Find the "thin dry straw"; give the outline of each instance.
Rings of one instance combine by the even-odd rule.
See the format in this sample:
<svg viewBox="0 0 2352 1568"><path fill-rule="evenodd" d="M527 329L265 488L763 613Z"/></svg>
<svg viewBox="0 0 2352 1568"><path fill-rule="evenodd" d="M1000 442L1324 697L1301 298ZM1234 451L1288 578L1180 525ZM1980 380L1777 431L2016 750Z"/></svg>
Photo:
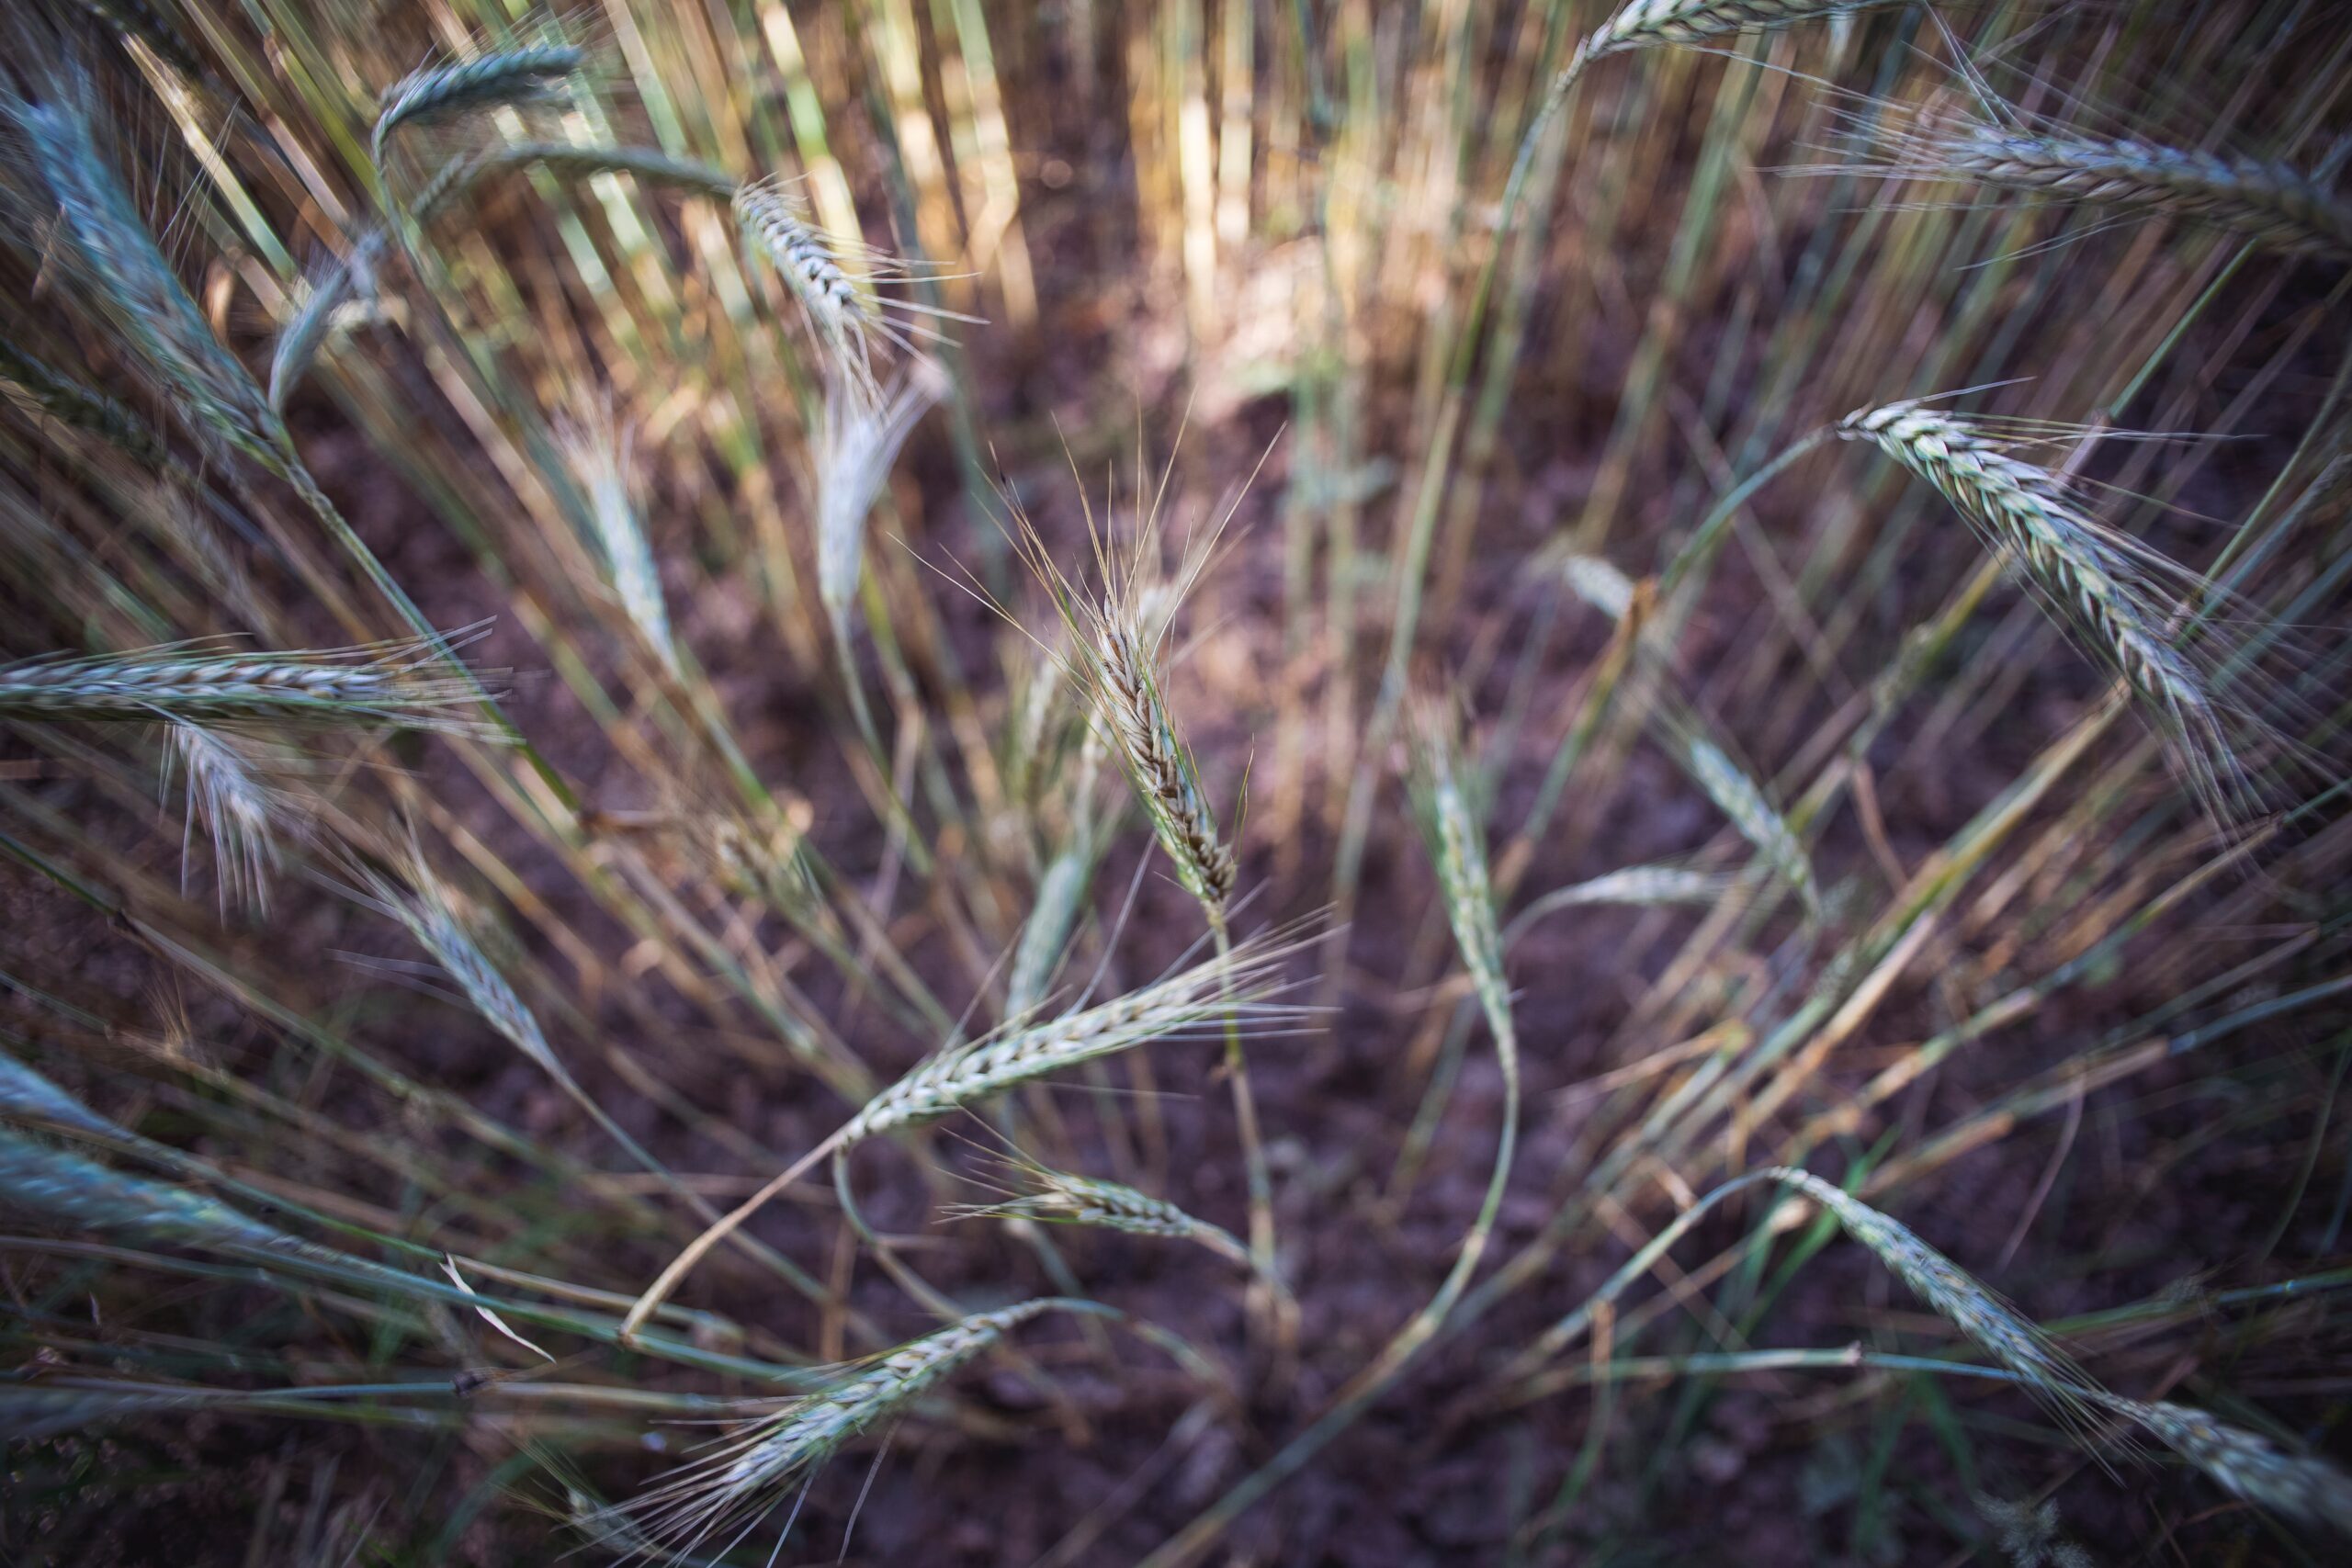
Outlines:
<svg viewBox="0 0 2352 1568"><path fill-rule="evenodd" d="M1997 188L2104 207L2179 217L2229 230L2277 253L2352 259L2352 208L2311 175L2287 164L2171 147L2133 139L2031 133L1977 122L1957 130L1933 129L1904 139L1900 172L1966 178Z"/></svg>
<svg viewBox="0 0 2352 1568"><path fill-rule="evenodd" d="M399 130L476 110L548 98L586 62L584 51L571 45L545 45L485 54L473 60L424 68L398 82L384 94L371 138L371 157L380 165L389 139Z"/></svg>
<svg viewBox="0 0 2352 1568"><path fill-rule="evenodd" d="M1293 948L1277 937L1250 941L1125 996L1038 1024L1012 1026L977 1042L936 1055L867 1101L844 1124L695 1239L640 1295L624 1324L623 1334L632 1332L672 1292L709 1249L819 1162L865 1139L944 1118L971 1104L1073 1066L1115 1055L1154 1040L1199 1035L1211 1030L1287 1024L1303 1017L1303 1010L1272 1000L1283 987L1278 975Z"/></svg>
<svg viewBox="0 0 2352 1568"><path fill-rule="evenodd" d="M804 1483L849 1443L899 1415L1022 1325L1054 1311L1105 1312L1092 1303L1041 1297L992 1312L974 1314L898 1348L852 1371L829 1389L781 1404L734 1429L707 1454L626 1505L607 1511L607 1520L634 1531L634 1557L666 1551L684 1561L721 1530L737 1531L714 1555L722 1557L780 1503L796 1480ZM797 1512L797 1505L778 1538L779 1551Z"/></svg>
<svg viewBox="0 0 2352 1568"><path fill-rule="evenodd" d="M1966 420L1912 400L1854 412L1837 426L1840 438L1869 442L1932 485L1993 545L2005 552L2027 582L2078 628L2094 650L2118 671L2178 744L2199 794L2217 813L2244 793L2245 776L2225 733L2222 714L2198 665L2170 639L2166 624L2182 607L2167 604L2150 581L2151 572L2180 570L2102 528L2080 510L2052 475L2011 455L2008 444Z"/></svg>
<svg viewBox="0 0 2352 1568"><path fill-rule="evenodd" d="M469 680L431 672L443 662L442 647L463 645L469 634L460 630L444 644L410 640L330 650L232 652L217 644L169 645L120 654L36 660L0 668L0 716L36 720L180 720L201 725L272 721L313 725L394 726L486 737L485 728L452 711L479 699L478 688Z"/></svg>

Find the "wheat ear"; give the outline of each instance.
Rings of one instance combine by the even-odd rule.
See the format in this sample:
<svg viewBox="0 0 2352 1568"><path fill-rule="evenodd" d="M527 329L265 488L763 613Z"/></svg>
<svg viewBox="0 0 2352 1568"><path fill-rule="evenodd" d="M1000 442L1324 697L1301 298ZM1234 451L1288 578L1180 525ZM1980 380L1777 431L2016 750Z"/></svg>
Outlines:
<svg viewBox="0 0 2352 1568"><path fill-rule="evenodd" d="M927 411L945 394L944 379L927 363L920 363L877 396L870 397L855 380L836 387L826 400L817 454L819 503L817 536L820 598L841 639L847 639L864 568L867 517L906 439Z"/></svg>
<svg viewBox="0 0 2352 1568"><path fill-rule="evenodd" d="M1810 862L1802 841L1759 784L1717 745L1694 732L1681 738L1685 770L1770 867L1800 897L1809 917L1818 919L1822 902Z"/></svg>
<svg viewBox="0 0 2352 1568"><path fill-rule="evenodd" d="M433 673L445 646L462 646L470 634L461 631L447 642L401 641L342 649L244 653L206 645L170 645L120 654L30 660L0 668L0 716L34 720L181 720L202 726L268 720L312 725L386 725L490 738L488 728L452 711L479 698L471 680Z"/></svg>
<svg viewBox="0 0 2352 1568"><path fill-rule="evenodd" d="M832 1134L704 1232L673 1259L634 1304L622 1327L626 1336L636 1329L713 1247L819 1162L865 1139L938 1120L975 1102L1084 1062L1099 1060L1158 1039L1201 1036L1212 1031L1292 1025L1306 1016L1305 1010L1274 999L1284 987L1279 972L1295 948L1277 936L1250 941L1114 1000L1074 1010L1046 1023L1013 1025L985 1039L936 1055L872 1098Z"/></svg>
<svg viewBox="0 0 2352 1568"><path fill-rule="evenodd" d="M992 1312L973 1314L854 1368L822 1392L774 1404L717 1441L707 1455L604 1517L628 1532L640 1556L650 1547L681 1562L699 1555L704 1543L723 1530L735 1532L710 1558L721 1558L779 1504L795 1481L803 1482L861 1435L905 1412L919 1399L1024 1324L1053 1311L1104 1312L1092 1303L1040 1297ZM779 1536L779 1551L797 1514L797 1506Z"/></svg>
<svg viewBox="0 0 2352 1568"><path fill-rule="evenodd" d="M376 290L375 269L389 241L383 231L375 229L355 242L348 255L333 259L315 277L301 306L281 332L274 348L266 393L272 408L282 413L288 397L308 373L345 307L372 298Z"/></svg>
<svg viewBox="0 0 2352 1568"><path fill-rule="evenodd" d="M2031 133L1973 123L1960 130L1930 130L1907 139L1902 172L1966 178L1996 188L2103 207L2174 216L2226 229L2274 252L2352 259L2352 208L2309 174L2286 164L2252 158L2235 158L2125 138Z"/></svg>
<svg viewBox="0 0 2352 1568"><path fill-rule="evenodd" d="M61 71L45 103L0 95L0 106L59 208L61 227L101 310L159 381L184 398L197 423L277 473L287 470L288 449L282 423L242 364L219 342L164 256L97 141L87 82Z"/></svg>
<svg viewBox="0 0 2352 1568"><path fill-rule="evenodd" d="M1909 400L1851 412L1837 428L1841 438L1868 442L1932 485L1977 529L2120 675L2177 742L2201 797L2220 814L2245 790L2245 775L2231 746L2221 709L2196 662L2172 641L2166 627L2185 608L2160 592L2151 574L2182 570L2099 526L2078 507L2054 476L2011 455L2010 444L1961 417Z"/></svg>
<svg viewBox="0 0 2352 1568"><path fill-rule="evenodd" d="M1026 1160L1011 1162L1032 1190L992 1203L955 1206L944 1212L952 1218L1023 1219L1110 1229L1134 1235L1194 1242L1246 1266L1250 1258L1242 1244L1224 1229L1192 1215L1175 1204L1116 1181L1054 1170Z"/></svg>
<svg viewBox="0 0 2352 1568"><path fill-rule="evenodd" d="M2319 1458L2290 1453L2262 1435L2218 1421L2203 1412L2167 1403L2146 1403L2102 1394L2096 1401L2101 1407L2134 1421L2241 1500L2303 1523L2324 1526L2352 1537L2352 1475Z"/></svg>
<svg viewBox="0 0 2352 1568"><path fill-rule="evenodd" d="M657 562L637 500L633 470L634 443L616 424L607 406L586 423L561 432L561 443L573 475L585 493L588 518L616 598L646 645L673 678L681 669Z"/></svg>
<svg viewBox="0 0 2352 1568"><path fill-rule="evenodd" d="M585 51L571 45L543 45L485 54L475 59L424 68L395 83L382 96L370 143L372 160L380 164L388 141L398 130L474 110L546 99L585 63Z"/></svg>
<svg viewBox="0 0 2352 1568"><path fill-rule="evenodd" d="M162 460L166 450L159 437L142 418L119 400L78 384L6 340L0 337L0 378L17 386L42 411L63 424L93 433L144 464Z"/></svg>

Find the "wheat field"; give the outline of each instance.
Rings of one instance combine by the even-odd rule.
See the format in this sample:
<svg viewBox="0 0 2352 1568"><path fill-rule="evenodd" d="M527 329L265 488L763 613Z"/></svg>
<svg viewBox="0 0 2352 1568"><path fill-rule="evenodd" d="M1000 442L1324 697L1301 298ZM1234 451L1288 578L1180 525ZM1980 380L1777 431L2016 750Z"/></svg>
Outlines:
<svg viewBox="0 0 2352 1568"><path fill-rule="evenodd" d="M17 0L0 29L0 1561L34 1564L784 1564L2324 1563L2352 1541L2352 1138L2343 1100L2351 1056L2352 13L2323 0Z"/></svg>

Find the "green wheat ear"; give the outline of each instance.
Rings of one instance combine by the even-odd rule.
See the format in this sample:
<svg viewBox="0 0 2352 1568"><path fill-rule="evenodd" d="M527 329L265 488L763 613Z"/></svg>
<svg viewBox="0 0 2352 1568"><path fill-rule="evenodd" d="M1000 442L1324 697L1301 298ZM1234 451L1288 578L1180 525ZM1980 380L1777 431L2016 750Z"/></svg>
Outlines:
<svg viewBox="0 0 2352 1568"><path fill-rule="evenodd" d="M586 60L585 51L560 43L488 53L471 60L423 68L386 90L371 136L371 156L380 165L389 141L397 131L484 109L556 97L565 81L582 69Z"/></svg>

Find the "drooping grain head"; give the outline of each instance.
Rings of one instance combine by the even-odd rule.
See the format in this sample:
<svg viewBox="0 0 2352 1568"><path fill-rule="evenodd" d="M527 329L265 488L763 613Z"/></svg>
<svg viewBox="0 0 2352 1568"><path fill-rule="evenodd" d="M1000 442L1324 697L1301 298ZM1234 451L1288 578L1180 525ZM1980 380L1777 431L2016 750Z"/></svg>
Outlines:
<svg viewBox="0 0 2352 1568"><path fill-rule="evenodd" d="M453 894L417 859L399 882L383 873L364 867L359 874L367 902L398 920L459 988L477 1014L534 1063L560 1079L567 1077L537 1018L476 941L459 917Z"/></svg>
<svg viewBox="0 0 2352 1568"><path fill-rule="evenodd" d="M1964 179L1992 187L2095 207L2166 216L2229 230L2277 254L2352 258L2352 206L2306 172L2284 163L2220 154L2133 139L2092 136L2064 130L2038 133L1969 119L1895 133L1896 174Z"/></svg>
<svg viewBox="0 0 2352 1568"><path fill-rule="evenodd" d="M1802 841L1757 782L1716 744L1694 731L1682 738L1683 761L1690 774L1766 863L1800 897L1809 917L1818 919L1822 911L1820 894L1809 857Z"/></svg>
<svg viewBox="0 0 2352 1568"><path fill-rule="evenodd" d="M2292 1453L2262 1435L2219 1421L2201 1411L2168 1403L2145 1403L2105 1395L2099 1404L2139 1424L2228 1491L2248 1503L2304 1524L2321 1526L2352 1538L2352 1476L2323 1459Z"/></svg>
<svg viewBox="0 0 2352 1568"><path fill-rule="evenodd" d="M1279 973L1293 946L1279 938L1249 941L1127 995L1036 1024L1015 1024L984 1040L933 1056L867 1102L842 1129L842 1146L902 1127L937 1120L983 1099L1084 1062L1101 1059L1155 1040L1193 1036L1216 1029L1261 1030L1297 1022L1305 1011L1273 1000L1284 987Z"/></svg>
<svg viewBox="0 0 2352 1568"><path fill-rule="evenodd" d="M943 377L929 363L919 363L873 399L854 379L835 386L827 398L818 448L818 552L820 597L838 632L846 637L864 569L867 518L910 433L946 389Z"/></svg>
<svg viewBox="0 0 2352 1568"><path fill-rule="evenodd" d="M815 226L805 199L791 182L774 179L743 186L733 195L732 209L737 222L772 265L803 310L819 341L844 379L870 390L876 387L870 341L880 330L879 315L845 273L828 237Z"/></svg>
<svg viewBox="0 0 2352 1568"><path fill-rule="evenodd" d="M1114 1230L1126 1234L1194 1242L1236 1261L1248 1262L1248 1249L1227 1231L1193 1216L1175 1204L1116 1181L1054 1170L1025 1160L1015 1163L1019 1175L1032 1190L994 1203L956 1207L948 1211L951 1217L1021 1219Z"/></svg>
<svg viewBox="0 0 2352 1568"><path fill-rule="evenodd" d="M6 158L28 164L55 204L74 284L140 365L163 387L181 399L198 433L282 473L289 460L286 433L258 384L218 340L164 255L99 139L88 84L61 67L47 82L41 102L0 92L0 118L6 120Z"/></svg>
<svg viewBox="0 0 2352 1568"><path fill-rule="evenodd" d="M1799 1169L1775 1168L1768 1174L1786 1188L1801 1192L1834 1214L1849 1235L1867 1247L1908 1288L1996 1361L2024 1380L2037 1398L2070 1427L2082 1429L2097 1384L2045 1333L1905 1226L1837 1187Z"/></svg>
<svg viewBox="0 0 2352 1568"><path fill-rule="evenodd" d="M1474 807L1455 738L1455 721L1450 707L1436 696L1423 693L1411 705L1411 783L1422 833L1438 874L1448 921L1491 1030L1507 1043L1513 1034L1501 940L1495 909L1480 812Z"/></svg>
<svg viewBox="0 0 2352 1568"><path fill-rule="evenodd" d="M209 834L222 905L243 904L266 913L269 880L281 863L281 840L303 833L306 825L289 796L268 781L256 759L234 738L184 720L174 720L169 727L169 756L186 773L188 830L201 824Z"/></svg>
<svg viewBox="0 0 2352 1568"><path fill-rule="evenodd" d="M899 1348L852 1371L823 1392L777 1404L736 1427L706 1456L610 1513L612 1519L682 1562L695 1557L712 1536L758 1523L795 1483L822 1466L851 1442L904 1411L965 1365L997 1345L1013 1329L1065 1304L1043 1298L966 1318ZM780 1529L778 1551L794 1520L788 1516Z"/></svg>
<svg viewBox="0 0 2352 1568"><path fill-rule="evenodd" d="M584 51L571 45L551 44L492 52L470 60L425 67L401 80L384 93L370 142L374 158L380 164L389 140L399 130L489 108L548 100L560 93L566 80L580 71L587 61Z"/></svg>
<svg viewBox="0 0 2352 1568"><path fill-rule="evenodd" d="M563 430L560 438L573 476L583 493L590 525L614 593L649 650L673 677L681 669L657 562L638 500L632 440L616 423L608 405L590 419Z"/></svg>
<svg viewBox="0 0 2352 1568"><path fill-rule="evenodd" d="M142 722L166 717L205 726L266 721L317 727L395 726L488 739L483 727L456 711L478 699L475 686L462 678L435 672L447 667L442 649L415 640L340 649L256 652L208 651L202 645L176 645L88 658L34 660L0 668L0 717ZM447 641L462 647L475 633L463 630Z"/></svg>
<svg viewBox="0 0 2352 1568"><path fill-rule="evenodd" d="M2194 577L2132 541L2119 540L2089 517L2050 473L2012 455L2007 443L1961 417L1910 400L1854 412L1837 426L1840 437L1871 444L1939 491L2098 657L2119 673L2172 741L2201 800L2225 821L2249 797L2250 783L2229 735L2229 713L2213 694L2199 662L2174 642L2170 627L2188 616L2186 602L2165 591L2157 571L2191 582Z"/></svg>
<svg viewBox="0 0 2352 1568"><path fill-rule="evenodd" d="M1746 31L1780 28L1816 18L1911 3L1907 0L1631 0L1589 39L1586 46L1592 59L1641 48L1697 43Z"/></svg>

